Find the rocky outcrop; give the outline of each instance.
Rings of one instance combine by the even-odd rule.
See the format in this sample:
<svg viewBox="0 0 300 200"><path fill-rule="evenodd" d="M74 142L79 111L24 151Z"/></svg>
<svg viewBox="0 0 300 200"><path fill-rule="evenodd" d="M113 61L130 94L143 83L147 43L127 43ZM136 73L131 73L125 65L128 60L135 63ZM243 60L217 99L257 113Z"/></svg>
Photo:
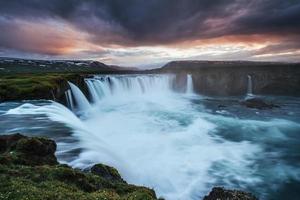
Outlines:
<svg viewBox="0 0 300 200"><path fill-rule="evenodd" d="M96 175L100 176L108 180L116 182L125 182L121 177L119 173L115 168L102 164L95 164L91 169L91 173L95 174Z"/></svg>
<svg viewBox="0 0 300 200"><path fill-rule="evenodd" d="M262 110L265 109L279 108L279 106L272 103L267 102L260 98L254 97L256 98L248 98L240 102L241 104L242 105L243 105L249 108L253 108Z"/></svg>
<svg viewBox="0 0 300 200"><path fill-rule="evenodd" d="M54 141L44 138L34 138L26 137L22 135L18 134L14 134L12 135L0 136L0 164L17 164L34 166L41 165L54 165L58 164L57 160L54 154L56 150L56 144Z"/></svg>
<svg viewBox="0 0 300 200"><path fill-rule="evenodd" d="M0 136L0 199L19 200L23 199L38 200L43 200L47 199L52 200L104 200L157 200L155 192L151 189L144 187L127 184L121 177L117 170L111 167L102 164L98 164L92 167L92 172L84 172L58 163L54 154L56 149L56 145L54 141L44 138L32 137L28 137L19 134L5 135Z"/></svg>
<svg viewBox="0 0 300 200"><path fill-rule="evenodd" d="M214 187L210 193L206 196L205 196L203 200L258 200L255 196L249 193L241 191L235 190L229 190L219 187Z"/></svg>
<svg viewBox="0 0 300 200"><path fill-rule="evenodd" d="M277 63L261 62L225 61L175 61L169 63L160 69L156 70L152 70L152 72L165 73L176 73L176 83L175 87L179 90L184 90L186 82L186 74L192 74L193 79L194 89L198 94L223 96L232 95L246 95L248 84L248 75L250 75L252 79L254 94L286 95L295 96L300 96L300 63Z"/></svg>

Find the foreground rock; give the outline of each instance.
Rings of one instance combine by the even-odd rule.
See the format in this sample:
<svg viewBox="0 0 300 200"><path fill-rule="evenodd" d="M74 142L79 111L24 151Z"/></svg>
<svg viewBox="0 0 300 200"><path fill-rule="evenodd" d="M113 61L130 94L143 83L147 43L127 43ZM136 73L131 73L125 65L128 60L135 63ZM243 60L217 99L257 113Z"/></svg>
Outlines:
<svg viewBox="0 0 300 200"><path fill-rule="evenodd" d="M153 200L157 199L154 191L148 188L127 184L121 177L116 169L105 165L99 164L92 167L92 173L88 172L84 172L58 163L54 154L56 149L56 145L54 141L44 138L28 137L18 134L10 135L0 136L0 199L15 200L27 199L34 200L87 200Z"/></svg>
<svg viewBox="0 0 300 200"><path fill-rule="evenodd" d="M119 173L115 168L102 164L95 164L91 169L91 173L95 174L96 175L100 176L108 180L110 180L116 182L125 182L121 177Z"/></svg>
<svg viewBox="0 0 300 200"><path fill-rule="evenodd" d="M256 197L249 193L241 191L235 190L227 190L223 188L219 187L214 187L211 192L210 192L208 196L205 196L203 200L258 200Z"/></svg>
<svg viewBox="0 0 300 200"><path fill-rule="evenodd" d="M263 100L259 98L251 98L247 99L243 101L241 101L241 104L249 108L253 108L262 110L263 109L269 109L278 108L279 106L272 103L268 103Z"/></svg>
<svg viewBox="0 0 300 200"><path fill-rule="evenodd" d="M0 136L0 199L13 200L29 199L32 200L121 200L157 200L155 192L151 189L144 187L127 184L122 178L119 173L115 168L102 164L97 164L92 167L90 172L84 172L80 170L71 168L67 165L59 164L54 154L56 149L56 145L54 141L45 138L31 137L27 137L20 134L15 134L11 135L4 135ZM206 200L256 200L256 198L249 193L232 190L226 190L222 188L214 188L210 194L203 199Z"/></svg>
<svg viewBox="0 0 300 200"><path fill-rule="evenodd" d="M15 164L35 166L42 165L54 165L58 164L57 160L54 154L56 150L56 144L54 141L43 138L29 138L19 134L13 134L15 135L0 136L0 154L1 152L0 160L0 164Z"/></svg>

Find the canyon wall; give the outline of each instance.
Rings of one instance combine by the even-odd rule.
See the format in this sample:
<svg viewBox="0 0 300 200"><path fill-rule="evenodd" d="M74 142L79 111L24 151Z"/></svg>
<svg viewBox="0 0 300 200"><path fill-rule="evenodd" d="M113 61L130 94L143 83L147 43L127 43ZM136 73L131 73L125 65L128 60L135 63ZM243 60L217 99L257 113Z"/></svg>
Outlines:
<svg viewBox="0 0 300 200"><path fill-rule="evenodd" d="M169 63L160 69L156 70L156 72L163 73L176 73L176 82L175 87L179 90L185 90L187 74L192 74L194 87L194 91L200 94L217 96L238 95L244 95L247 93L248 81L248 76L251 76L253 89L253 94L277 95L300 96L300 63L278 63L256 62L244 62L236 61L232 62L214 61L175 61Z"/></svg>

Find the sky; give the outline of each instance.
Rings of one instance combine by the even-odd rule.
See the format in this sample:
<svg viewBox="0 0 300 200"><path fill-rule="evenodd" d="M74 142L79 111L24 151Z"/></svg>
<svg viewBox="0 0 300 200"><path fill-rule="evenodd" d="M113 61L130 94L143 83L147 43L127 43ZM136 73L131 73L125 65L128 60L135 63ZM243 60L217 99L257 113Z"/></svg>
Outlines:
<svg viewBox="0 0 300 200"><path fill-rule="evenodd" d="M34 59L73 59L96 60L109 64L140 67L150 67L174 60L240 60L300 62L300 0L0 0L0 57L16 57Z"/></svg>

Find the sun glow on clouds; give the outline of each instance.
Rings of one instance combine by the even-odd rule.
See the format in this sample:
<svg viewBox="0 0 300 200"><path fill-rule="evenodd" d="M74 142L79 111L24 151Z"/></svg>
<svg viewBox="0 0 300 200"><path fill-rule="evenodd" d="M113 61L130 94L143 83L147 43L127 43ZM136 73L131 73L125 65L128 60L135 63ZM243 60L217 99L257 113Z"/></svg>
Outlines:
<svg viewBox="0 0 300 200"><path fill-rule="evenodd" d="M95 59L109 64L113 64L125 66L132 66L143 67L147 66L151 67L151 64L160 63L165 63L172 60L186 60L190 59L209 60L262 60L280 56L290 56L297 52L258 53L262 49L266 48L270 45L280 43L281 38L277 36L251 35L226 36L209 39L192 40L162 45L142 46L125 46L113 44L110 45L103 43L103 45L94 42L90 34L79 29L66 22L58 20L28 21L23 21L19 19L13 21L10 25L15 27L14 31L7 33L14 38L18 38L19 42L15 43L13 48L24 49L31 52L41 54L48 54L46 58L63 59Z"/></svg>
<svg viewBox="0 0 300 200"><path fill-rule="evenodd" d="M14 48L19 50L39 54L43 54L54 57L57 56L68 56L79 52L86 51L92 49L100 51L102 48L96 45L87 42L88 34L77 30L69 24L58 20L37 20L33 21L18 19L12 20L14 21L3 18L0 18L0 25L5 25L2 31L2 38L1 42L4 49L7 48ZM14 42L10 41L14 39Z"/></svg>
<svg viewBox="0 0 300 200"><path fill-rule="evenodd" d="M158 60L161 62L167 62L171 60L200 59L222 60L234 59L232 55L234 54L238 55L251 56L251 52L258 50L265 47L269 45L269 42L253 44L253 43L240 42L236 43L232 42L225 42L219 43L219 41L205 41L201 44L198 40L194 45L180 44L169 46L152 46L121 48L123 47L115 48L110 48L106 49L109 53L103 56L104 58L99 57L98 59L105 59L106 62L126 65L128 66L135 65L140 66L138 65L154 62ZM235 58L239 60L239 57Z"/></svg>

